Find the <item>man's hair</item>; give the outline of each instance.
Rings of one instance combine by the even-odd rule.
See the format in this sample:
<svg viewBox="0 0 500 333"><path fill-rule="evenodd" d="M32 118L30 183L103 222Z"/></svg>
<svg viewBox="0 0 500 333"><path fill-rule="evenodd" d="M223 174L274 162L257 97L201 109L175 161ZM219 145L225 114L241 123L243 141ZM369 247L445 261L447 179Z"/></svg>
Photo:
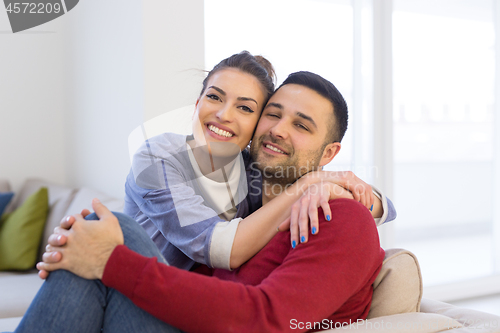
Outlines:
<svg viewBox="0 0 500 333"><path fill-rule="evenodd" d="M333 109L333 116L328 127L328 133L326 138L327 143L338 142L340 143L347 129L348 123L348 110L347 105L342 95L331 82L316 74L305 71L301 71L290 74L287 78L278 88L278 90L285 85L290 84L295 84L304 86L313 90L331 102Z"/></svg>

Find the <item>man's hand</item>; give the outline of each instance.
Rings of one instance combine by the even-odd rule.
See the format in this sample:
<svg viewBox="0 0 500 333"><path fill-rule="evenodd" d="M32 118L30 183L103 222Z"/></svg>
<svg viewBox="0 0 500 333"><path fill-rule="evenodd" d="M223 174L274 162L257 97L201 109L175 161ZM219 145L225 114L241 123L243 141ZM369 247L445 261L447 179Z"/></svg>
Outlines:
<svg viewBox="0 0 500 333"><path fill-rule="evenodd" d="M123 235L117 219L109 210L95 198L91 204L99 219L98 221L89 221L85 220L82 214L77 214L66 220L61 223L61 227L55 228L55 234L50 236L49 240L50 242L43 257L44 261L37 264L37 268L41 271L49 272L59 269L65 269L79 276L89 279L101 279L104 271L105 266L112 252L116 246L124 243ZM70 227L69 231L66 227Z"/></svg>
<svg viewBox="0 0 500 333"><path fill-rule="evenodd" d="M69 230L73 224L76 220L74 216L70 215L71 216L65 216L61 221L59 227L54 228L54 233L49 236L48 240L48 244L46 248L46 252L42 256L42 260L46 263L55 263L59 262L62 258L61 252L50 252L51 247L49 245L53 247L59 247L65 245L67 241L67 237L59 232L59 229ZM41 279L46 279L50 273L45 270L39 270L38 274ZM83 209L81 213L82 217L84 218L91 213L88 209Z"/></svg>
<svg viewBox="0 0 500 333"><path fill-rule="evenodd" d="M301 243L307 242L309 229L308 228L310 222L311 234L316 234L319 232L318 209L321 206L326 220L330 221L331 211L328 201L331 200L341 198L353 199L353 194L344 188L336 184L329 182L311 184L302 196L292 207L291 212L291 216L279 226L279 230L285 230L290 228L291 238L291 242L293 249L299 242L299 235Z"/></svg>

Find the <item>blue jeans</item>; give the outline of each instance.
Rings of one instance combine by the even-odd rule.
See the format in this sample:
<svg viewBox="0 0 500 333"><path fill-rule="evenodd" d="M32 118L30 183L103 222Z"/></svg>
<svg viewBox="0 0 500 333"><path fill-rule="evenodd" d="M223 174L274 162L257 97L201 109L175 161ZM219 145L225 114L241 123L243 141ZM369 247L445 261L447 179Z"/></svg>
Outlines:
<svg viewBox="0 0 500 333"><path fill-rule="evenodd" d="M89 280L81 278L65 270L59 270L51 273L42 286L15 332L102 332L161 332L181 332L134 305L132 301L116 290L104 286L100 280ZM134 251L148 257L157 257L160 262L167 263L160 252L140 225L126 214L114 213L118 218L123 232L125 245ZM95 214L91 214L86 219L95 220L99 219Z"/></svg>

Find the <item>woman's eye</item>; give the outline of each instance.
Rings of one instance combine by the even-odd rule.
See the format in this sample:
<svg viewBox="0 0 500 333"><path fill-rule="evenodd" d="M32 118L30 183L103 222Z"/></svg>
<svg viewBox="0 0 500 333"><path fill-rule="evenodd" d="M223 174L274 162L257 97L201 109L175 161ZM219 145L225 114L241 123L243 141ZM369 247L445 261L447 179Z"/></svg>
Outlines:
<svg viewBox="0 0 500 333"><path fill-rule="evenodd" d="M217 95L213 94L209 94L208 93L207 98L214 100L219 100L219 97Z"/></svg>
<svg viewBox="0 0 500 333"><path fill-rule="evenodd" d="M247 106L241 106L240 108L246 112L251 113L255 112L249 107Z"/></svg>

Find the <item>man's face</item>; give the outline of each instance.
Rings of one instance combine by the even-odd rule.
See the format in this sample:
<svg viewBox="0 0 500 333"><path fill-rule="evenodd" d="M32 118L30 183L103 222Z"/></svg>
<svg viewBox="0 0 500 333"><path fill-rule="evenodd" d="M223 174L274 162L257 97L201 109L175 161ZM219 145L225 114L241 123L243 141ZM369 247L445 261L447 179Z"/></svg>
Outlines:
<svg viewBox="0 0 500 333"><path fill-rule="evenodd" d="M340 148L340 143L330 144L326 143L327 132L331 125L333 114L333 107L331 102L310 88L295 84L287 84L279 89L271 98L267 104L258 123L252 142L250 152L253 159L263 173L264 177L272 179L272 182L286 185L294 182L298 177L327 163L333 158ZM328 151L334 148L334 152Z"/></svg>

